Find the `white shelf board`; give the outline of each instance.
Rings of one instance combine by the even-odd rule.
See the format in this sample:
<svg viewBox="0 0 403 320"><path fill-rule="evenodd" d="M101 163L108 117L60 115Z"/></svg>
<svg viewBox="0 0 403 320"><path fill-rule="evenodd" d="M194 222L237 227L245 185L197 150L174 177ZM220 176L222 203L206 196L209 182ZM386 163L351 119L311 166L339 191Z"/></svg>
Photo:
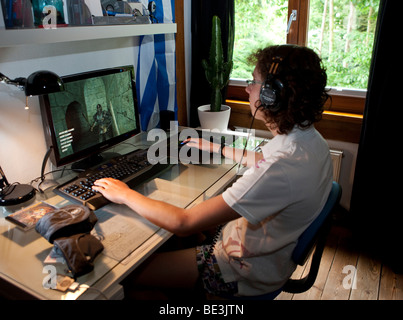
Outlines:
<svg viewBox="0 0 403 320"><path fill-rule="evenodd" d="M147 24L125 25L90 26L74 27L62 27L54 29L0 29L0 47L10 47L22 45L54 43L98 39L105 39L146 35L155 34L161 34L176 33L177 27L175 23L170 24Z"/></svg>

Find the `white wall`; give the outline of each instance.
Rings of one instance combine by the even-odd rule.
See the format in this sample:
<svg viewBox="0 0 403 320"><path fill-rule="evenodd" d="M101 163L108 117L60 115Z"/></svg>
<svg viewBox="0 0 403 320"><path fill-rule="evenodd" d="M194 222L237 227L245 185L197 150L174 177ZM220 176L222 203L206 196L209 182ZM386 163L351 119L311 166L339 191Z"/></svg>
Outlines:
<svg viewBox="0 0 403 320"><path fill-rule="evenodd" d="M40 70L50 70L62 76L86 71L131 64L137 67L138 45L138 37L83 41L41 45L28 45L13 47L0 48L0 72L12 79L19 77L27 77L33 72ZM43 158L47 150L44 137L38 97L27 98L31 109L25 110L25 94L15 87L0 83L0 163L10 183L16 182L27 183L39 176Z"/></svg>

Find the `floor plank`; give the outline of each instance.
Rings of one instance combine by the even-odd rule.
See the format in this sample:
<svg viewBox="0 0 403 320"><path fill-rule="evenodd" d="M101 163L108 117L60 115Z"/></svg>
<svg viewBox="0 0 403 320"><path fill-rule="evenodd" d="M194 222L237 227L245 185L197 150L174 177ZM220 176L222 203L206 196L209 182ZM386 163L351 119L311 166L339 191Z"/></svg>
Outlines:
<svg viewBox="0 0 403 320"><path fill-rule="evenodd" d="M381 268L381 264L380 262L365 255L360 255L358 259L357 269L356 276L356 288L353 288L351 292L350 300L377 300L378 298L379 287Z"/></svg>
<svg viewBox="0 0 403 320"><path fill-rule="evenodd" d="M323 300L348 300L350 296L351 286L350 288L346 277L348 274L344 273L346 266L350 266L355 267L357 263L357 256L349 244L349 237L340 237L338 243L337 249L329 272L328 279L325 284L321 298Z"/></svg>
<svg viewBox="0 0 403 320"><path fill-rule="evenodd" d="M324 249L317 277L315 283L311 289L305 292L300 294L296 294L293 296L293 300L320 300L322 296L325 285L328 279L329 274L333 261L337 247L338 240L338 236L331 234L328 239L326 246Z"/></svg>
<svg viewBox="0 0 403 320"><path fill-rule="evenodd" d="M380 287L378 299L381 300L403 300L403 274L395 274L388 266L384 265L382 267L381 276Z"/></svg>
<svg viewBox="0 0 403 320"><path fill-rule="evenodd" d="M297 266L296 270L294 272L291 277L293 279L299 279L303 276L306 265L304 266ZM281 292L276 298L276 300L292 300L294 295L290 293L286 292Z"/></svg>
<svg viewBox="0 0 403 320"><path fill-rule="evenodd" d="M332 229L327 241L323 254L317 278L312 288L306 292L298 294L281 293L276 300L403 300L403 274L396 274L386 265L379 260L368 255L368 253L363 253L353 244L351 232L346 228L335 225ZM299 278L305 275L309 267L309 260L307 265L303 267L298 267L294 273L292 278Z"/></svg>

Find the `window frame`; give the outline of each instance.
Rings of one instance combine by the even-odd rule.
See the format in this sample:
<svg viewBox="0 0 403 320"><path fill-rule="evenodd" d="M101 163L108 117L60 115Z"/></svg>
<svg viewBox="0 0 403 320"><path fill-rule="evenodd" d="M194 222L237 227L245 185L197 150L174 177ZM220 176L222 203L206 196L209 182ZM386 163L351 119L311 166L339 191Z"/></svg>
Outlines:
<svg viewBox="0 0 403 320"><path fill-rule="evenodd" d="M316 126L326 139L332 139L355 143L359 142L362 120L364 112L366 96L367 90L341 89L331 88L329 91L330 98L326 104L323 118ZM248 95L245 90L246 84L245 80L231 79L227 88L227 98L226 103L232 107L234 115L230 118L230 125L234 127L248 127L250 122L248 122L250 117L244 117L249 111ZM289 18L293 10L297 10L297 20L292 22L291 27L287 36L287 43L307 46L308 34L309 10L310 0L288 0L288 16ZM254 126L255 129L262 129L257 122ZM237 113L244 114L242 119Z"/></svg>

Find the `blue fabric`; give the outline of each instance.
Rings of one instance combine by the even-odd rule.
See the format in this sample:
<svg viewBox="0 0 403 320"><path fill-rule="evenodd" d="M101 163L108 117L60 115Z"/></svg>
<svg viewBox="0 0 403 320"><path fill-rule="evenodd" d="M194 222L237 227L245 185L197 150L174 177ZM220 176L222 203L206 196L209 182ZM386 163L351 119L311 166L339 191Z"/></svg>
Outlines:
<svg viewBox="0 0 403 320"><path fill-rule="evenodd" d="M159 126L159 110L168 110L175 111L175 118L177 111L176 86L175 39L174 34L161 35L149 35L140 37L140 41L136 79L136 84L139 100L140 121L142 130L147 131ZM174 23L174 0L156 0L156 11L154 15L158 23ZM148 0L142 0L143 5L148 6Z"/></svg>

